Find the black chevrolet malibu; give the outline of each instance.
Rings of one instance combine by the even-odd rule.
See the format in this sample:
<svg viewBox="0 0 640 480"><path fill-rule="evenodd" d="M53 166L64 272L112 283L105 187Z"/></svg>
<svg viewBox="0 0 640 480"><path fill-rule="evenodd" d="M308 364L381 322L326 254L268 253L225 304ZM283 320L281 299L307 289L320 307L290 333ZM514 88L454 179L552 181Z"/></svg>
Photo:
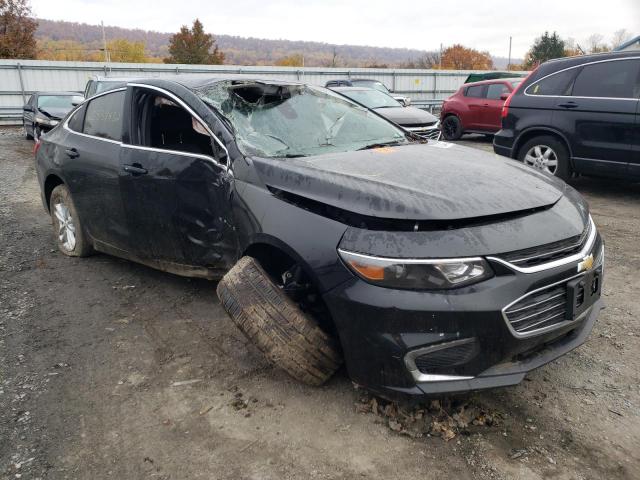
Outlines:
<svg viewBox="0 0 640 480"><path fill-rule="evenodd" d="M600 312L604 257L603 244L581 195L561 181L516 162L468 148L420 139L396 127L374 112L324 88L284 82L208 78L176 80L139 80L85 101L38 143L37 168L45 208L50 212L58 247L69 256L85 256L97 250L177 274L218 280L217 294L233 321L272 362L306 384L321 384L344 363L353 381L385 396L436 394L518 384L528 372L583 344Z"/></svg>

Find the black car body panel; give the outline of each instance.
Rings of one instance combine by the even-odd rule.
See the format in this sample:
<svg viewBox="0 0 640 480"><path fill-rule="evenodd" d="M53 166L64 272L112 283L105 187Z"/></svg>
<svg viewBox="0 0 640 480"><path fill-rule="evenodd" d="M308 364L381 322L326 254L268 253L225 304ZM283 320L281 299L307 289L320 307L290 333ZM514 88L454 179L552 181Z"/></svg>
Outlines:
<svg viewBox="0 0 640 480"><path fill-rule="evenodd" d="M42 140L37 156L37 170L45 208L49 209L49 195L56 184L67 184L87 233L96 249L182 275L218 278L242 256L254 254L265 246L279 250L302 267L328 308L353 380L385 395L452 392L518 383L527 371L549 361L584 342L601 307L598 290L588 310L576 318L570 316L531 334L516 335L502 311L509 305L553 284L563 286L586 275L579 270L583 254L594 254L594 271L602 273L602 243L590 220L587 205L575 190L559 181L514 162L462 147L432 142L295 158L269 158L242 153L231 129L218 112L198 98L198 88L216 83L216 79L171 81L155 80L133 82L116 98L117 90L91 98ZM399 290L371 284L353 273L337 251L341 250L385 258L433 259L483 256L492 269L491 277L478 283L449 290ZM210 153L140 145L146 125L137 121L145 95L156 93L175 103L215 136ZM87 112L98 98L124 99L121 134L109 139L87 134ZM590 231L576 255L539 266L519 268L504 260L515 251L527 251L578 237ZM424 359L416 354L430 348L445 349L462 341L464 356L440 366L427 373L417 371ZM75 114L84 115L84 122L73 121Z"/></svg>
<svg viewBox="0 0 640 480"><path fill-rule="evenodd" d="M517 159L521 146L534 136L549 135L559 139L568 151L572 171L580 174L619 178L640 179L640 55L636 52L620 52L576 57L554 60L544 63L528 77L510 99L507 116L502 119L502 129L494 136L494 152Z"/></svg>
<svg viewBox="0 0 640 480"><path fill-rule="evenodd" d="M436 143L424 145L409 145L386 150L378 149L282 160L255 159L254 164L264 183L275 188L362 215L382 218L427 221L431 220L448 221L491 216L551 206L559 200L565 187L561 182L555 183L542 175L515 162L505 162L477 150L453 145L443 148ZM454 161L458 172L454 183L448 175L452 165ZM488 198L485 191L491 191L495 194ZM448 162L442 161L444 154Z"/></svg>

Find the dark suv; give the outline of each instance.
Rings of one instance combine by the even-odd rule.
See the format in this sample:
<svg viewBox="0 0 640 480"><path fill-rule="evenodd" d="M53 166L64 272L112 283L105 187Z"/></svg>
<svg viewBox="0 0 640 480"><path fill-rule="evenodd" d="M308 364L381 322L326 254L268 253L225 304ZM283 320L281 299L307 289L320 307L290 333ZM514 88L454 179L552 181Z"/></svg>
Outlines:
<svg viewBox="0 0 640 480"><path fill-rule="evenodd" d="M506 101L502 113L502 128L494 138L494 152L513 158L567 180L573 173L640 180L640 124L638 117L640 90L640 52L621 52L559 59L544 63L529 76Z"/></svg>

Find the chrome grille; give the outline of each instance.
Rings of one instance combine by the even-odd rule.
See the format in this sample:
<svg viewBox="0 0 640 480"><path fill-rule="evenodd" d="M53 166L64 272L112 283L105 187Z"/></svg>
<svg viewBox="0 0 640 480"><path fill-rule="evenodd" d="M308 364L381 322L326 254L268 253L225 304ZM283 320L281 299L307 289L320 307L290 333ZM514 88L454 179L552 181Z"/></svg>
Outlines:
<svg viewBox="0 0 640 480"><path fill-rule="evenodd" d="M516 333L523 335L561 323L567 320L567 284L563 283L559 285L554 285L537 291L533 294L522 298L504 310L504 314L507 320Z"/></svg>
<svg viewBox="0 0 640 480"><path fill-rule="evenodd" d="M420 127L410 127L406 129L422 138L433 140L439 140L441 133L439 128L429 127L424 128Z"/></svg>
<svg viewBox="0 0 640 480"><path fill-rule="evenodd" d="M578 253L584 248L593 227L590 221L582 234L560 241L551 243L536 247L497 255L498 258L519 267L532 267L546 263Z"/></svg>

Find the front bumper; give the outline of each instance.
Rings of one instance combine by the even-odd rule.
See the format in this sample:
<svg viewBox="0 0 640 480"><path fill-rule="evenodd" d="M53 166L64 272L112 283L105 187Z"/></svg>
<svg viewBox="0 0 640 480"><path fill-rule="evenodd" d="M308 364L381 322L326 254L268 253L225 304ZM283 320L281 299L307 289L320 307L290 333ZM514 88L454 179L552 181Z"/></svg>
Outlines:
<svg viewBox="0 0 640 480"><path fill-rule="evenodd" d="M501 129L494 135L493 144L494 153L511 158L515 158L515 153L513 148L515 139L512 130L505 129Z"/></svg>
<svg viewBox="0 0 640 480"><path fill-rule="evenodd" d="M375 286L355 278L326 293L324 297L338 329L349 374L354 382L387 397L418 396L461 392L518 384L526 373L559 357L582 344L590 333L602 307L602 300L598 298L593 305L575 320L556 329L523 338L516 337L509 328L501 310L518 298L532 291L551 284L575 278L575 265L571 264L535 273L504 272L478 284L446 292L395 290ZM416 353L462 342L474 342L471 354L460 361L447 364L439 363L436 368L418 371L415 363Z"/></svg>

